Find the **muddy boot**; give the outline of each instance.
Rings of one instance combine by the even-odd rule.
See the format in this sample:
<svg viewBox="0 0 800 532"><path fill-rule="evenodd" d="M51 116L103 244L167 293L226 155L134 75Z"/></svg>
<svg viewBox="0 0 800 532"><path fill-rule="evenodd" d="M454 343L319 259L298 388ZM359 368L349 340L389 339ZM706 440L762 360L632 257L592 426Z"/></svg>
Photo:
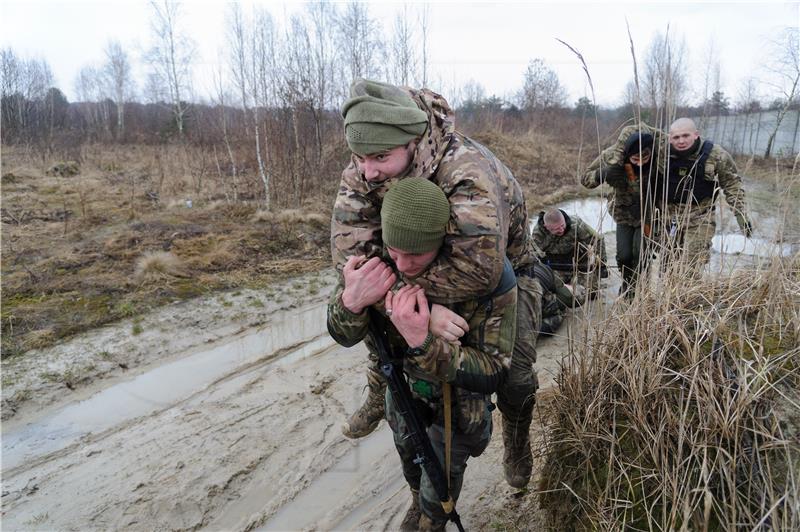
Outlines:
<svg viewBox="0 0 800 532"><path fill-rule="evenodd" d="M350 416L348 420L342 427L342 432L345 437L352 439L356 439L364 437L373 432L377 427L380 421L384 416L384 400L386 384L382 377L375 371L370 368L368 372L368 394L366 400L359 409Z"/></svg>
<svg viewBox="0 0 800 532"><path fill-rule="evenodd" d="M532 471L532 457L529 434L529 424L520 424L526 425L524 429L513 423L509 423L504 415L503 420L503 431L504 453L503 463L505 479L510 486L517 489L524 489L528 484Z"/></svg>
<svg viewBox="0 0 800 532"><path fill-rule="evenodd" d="M412 499L411 504L400 526L400 530L403 532L414 532L418 530L421 513L419 502L419 491L417 490L411 489Z"/></svg>
<svg viewBox="0 0 800 532"><path fill-rule="evenodd" d="M443 532L447 523L446 521L440 522L433 522L430 517L423 513L420 517L419 522L419 532Z"/></svg>

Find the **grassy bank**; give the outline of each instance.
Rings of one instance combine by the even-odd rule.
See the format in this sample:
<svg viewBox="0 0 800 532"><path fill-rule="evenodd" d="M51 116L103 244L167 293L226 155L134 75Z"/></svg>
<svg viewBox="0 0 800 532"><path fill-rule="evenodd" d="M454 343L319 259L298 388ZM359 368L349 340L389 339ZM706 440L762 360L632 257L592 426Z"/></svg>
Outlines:
<svg viewBox="0 0 800 532"><path fill-rule="evenodd" d="M2 147L2 354L4 358L51 345L68 336L127 317L136 316L164 304L223 290L261 287L283 278L329 266L329 221L338 174L323 181L330 185L294 209L261 210L257 175L240 174L237 178L237 200L233 200L232 176L210 175L198 161L211 157L199 147L89 146L82 148L79 164L67 164L61 159L47 160L23 148ZM578 193L575 165L549 139L532 134L514 138L490 131L475 136L499 154L519 177L533 209Z"/></svg>

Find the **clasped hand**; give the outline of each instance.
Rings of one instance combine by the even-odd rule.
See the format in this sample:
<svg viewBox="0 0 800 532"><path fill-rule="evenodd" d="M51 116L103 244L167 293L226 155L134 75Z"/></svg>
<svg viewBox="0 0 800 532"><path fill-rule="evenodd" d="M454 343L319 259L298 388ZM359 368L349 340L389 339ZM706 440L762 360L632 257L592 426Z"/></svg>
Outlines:
<svg viewBox="0 0 800 532"><path fill-rule="evenodd" d="M418 347L424 343L429 331L430 315L427 299L422 288L415 285L405 285L396 292L388 291L385 297L385 307L392 323L411 348Z"/></svg>
<svg viewBox="0 0 800 532"><path fill-rule="evenodd" d="M366 308L383 299L395 282L396 277L392 269L379 258L375 257L365 261L365 256L351 256L347 261L343 269L344 287L342 294L342 303L351 312L359 314Z"/></svg>

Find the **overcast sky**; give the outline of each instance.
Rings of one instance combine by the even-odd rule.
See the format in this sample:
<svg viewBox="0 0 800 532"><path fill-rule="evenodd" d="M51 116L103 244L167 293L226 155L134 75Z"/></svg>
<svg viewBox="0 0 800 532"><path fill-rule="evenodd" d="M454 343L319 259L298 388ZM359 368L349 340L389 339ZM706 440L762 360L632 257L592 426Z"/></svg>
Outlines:
<svg viewBox="0 0 800 532"><path fill-rule="evenodd" d="M735 101L743 78L762 77L767 51L766 40L786 25L800 26L800 2L584 2L462 2L430 2L431 26L431 87L445 94L472 78L485 87L487 94L510 96L521 87L525 67L530 60L539 56L555 69L570 93L570 103L589 92L584 75L576 57L555 39L564 40L580 51L588 63L599 104L618 105L626 82L632 78L632 62L626 27L626 17L640 61L655 32L668 30L686 38L693 84L698 91L702 89L702 63L712 39L720 58L724 92ZM71 100L74 95L73 82L81 66L102 63L104 45L113 37L127 47L136 63L150 42L150 6L146 1L124 0L103 1L3 0L0 4L0 46L13 48L19 57L44 57L53 69L57 84ZM198 45L197 94L205 96L210 86L208 76L224 45L226 1L188 1L184 6L185 26ZM370 13L381 21L386 32L390 32L395 14L403 7L403 2L370 2ZM279 22L298 7L299 2L264 1ZM408 4L411 9L421 7L418 2Z"/></svg>

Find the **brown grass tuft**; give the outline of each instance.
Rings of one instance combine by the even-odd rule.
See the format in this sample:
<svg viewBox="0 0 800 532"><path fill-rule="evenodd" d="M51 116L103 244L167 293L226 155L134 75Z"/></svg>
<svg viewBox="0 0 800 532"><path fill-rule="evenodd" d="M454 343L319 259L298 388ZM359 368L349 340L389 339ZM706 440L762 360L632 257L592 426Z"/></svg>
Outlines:
<svg viewBox="0 0 800 532"><path fill-rule="evenodd" d="M137 282L157 281L172 277L185 277L184 265L180 258L169 252L158 251L154 252L147 252L137 259L135 265L134 277Z"/></svg>
<svg viewBox="0 0 800 532"><path fill-rule="evenodd" d="M551 440L546 446L547 458L541 481L541 504L565 530L796 530L800 528L800 335L800 265L798 258L775 261L768 267L695 283L667 274L659 290L640 290L630 305L617 305L608 319L590 326L590 342L565 359L554 400Z"/></svg>
<svg viewBox="0 0 800 532"><path fill-rule="evenodd" d="M329 218L319 213L313 212L307 212L297 209L286 209L278 212L274 212L259 210L254 213L251 220L254 222L276 222L292 224L301 223L306 223L321 224L330 222Z"/></svg>

